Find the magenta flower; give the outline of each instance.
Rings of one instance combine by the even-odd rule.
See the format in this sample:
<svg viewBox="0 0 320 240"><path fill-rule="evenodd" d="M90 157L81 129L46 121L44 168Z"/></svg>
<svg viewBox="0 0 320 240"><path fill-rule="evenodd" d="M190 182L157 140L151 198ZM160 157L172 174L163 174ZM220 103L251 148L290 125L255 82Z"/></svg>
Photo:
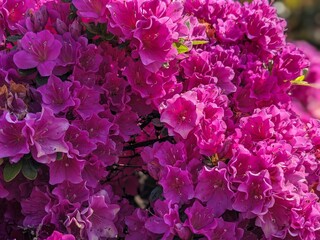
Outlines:
<svg viewBox="0 0 320 240"><path fill-rule="evenodd" d="M101 51L97 46L93 44L90 44L88 45L80 51L79 50L80 53L77 59L77 65L82 69L87 72L97 72L99 69L99 67L103 60L102 56L100 55L100 51Z"/></svg>
<svg viewBox="0 0 320 240"><path fill-rule="evenodd" d="M93 143L97 143L99 142L105 144L108 138L110 127L113 125L108 120L104 118L100 118L98 115L94 114L88 119L84 120L77 120L73 122L75 126L76 126L80 129L88 132L89 134L89 138Z"/></svg>
<svg viewBox="0 0 320 240"><path fill-rule="evenodd" d="M116 73L107 73L105 82L102 88L106 91L109 100L111 104L110 109L111 107L111 110L115 109L124 110L125 105L129 100L128 94L126 94L126 89L128 86L128 82L123 79L124 78L119 78Z"/></svg>
<svg viewBox="0 0 320 240"><path fill-rule="evenodd" d="M56 118L51 110L46 108L43 108L41 113L36 114L28 116L26 123L30 130L30 147L33 158L38 161L42 163L49 163L56 160L56 155L59 151L59 153L67 153L68 149L67 145L64 140L65 133L69 126L68 120L61 118Z"/></svg>
<svg viewBox="0 0 320 240"><path fill-rule="evenodd" d="M176 167L167 166L166 169L167 169L167 173L163 175L159 182L163 187L164 194L165 198L172 201L172 203L184 203L188 200L194 197L193 183L192 182L191 176L189 172Z"/></svg>
<svg viewBox="0 0 320 240"><path fill-rule="evenodd" d="M50 172L50 178L49 183L52 185L56 184L61 183L67 180L72 183L76 184L82 182L83 180L81 176L81 172L84 167L85 161L83 160L79 160L75 158L68 158L65 154L61 160L57 160L49 164Z"/></svg>
<svg viewBox="0 0 320 240"><path fill-rule="evenodd" d="M80 207L82 203L88 200L89 198L89 191L85 184L85 182L82 182L78 184L74 184L68 181L64 181L63 183L58 185L53 189L52 193L56 196L58 197L59 201L62 201L67 200L72 204L77 207Z"/></svg>
<svg viewBox="0 0 320 240"><path fill-rule="evenodd" d="M62 45L61 52L57 60L56 59L57 64L53 71L54 74L58 75L62 75L72 69L76 61L77 56L77 52L80 47L80 43L81 41L85 41L84 38L80 37L77 42L74 40L71 34L72 33L67 32L62 35L63 36L59 35L55 39L59 40Z"/></svg>
<svg viewBox="0 0 320 240"><path fill-rule="evenodd" d="M148 219L148 212L145 210L143 210L138 208L137 207L131 216L127 216L125 219L125 222L128 227L129 234L127 237L127 239L131 240L138 239L142 239L146 237L148 235L149 231L145 228L145 224Z"/></svg>
<svg viewBox="0 0 320 240"><path fill-rule="evenodd" d="M139 117L135 112L128 110L118 113L114 121L114 123L118 125L119 127L119 135L126 141L128 141L131 135L139 134L141 130L140 129L138 126L138 119Z"/></svg>
<svg viewBox="0 0 320 240"><path fill-rule="evenodd" d="M216 228L217 224L215 219L214 216L213 209L206 207L204 207L197 199L190 208L186 209L185 213L186 213L188 217L187 224L191 228L192 232L198 234L202 234L207 231L211 231Z"/></svg>
<svg viewBox="0 0 320 240"><path fill-rule="evenodd" d="M273 136L274 132L274 125L271 120L270 118L271 116L266 114L264 111L262 111L249 117L243 118L241 120L240 125L244 132L246 132L252 141L258 141L270 138Z"/></svg>
<svg viewBox="0 0 320 240"><path fill-rule="evenodd" d="M53 35L47 30L42 31L37 33L27 32L21 40L21 46L22 50L18 51L13 58L14 62L18 68L22 69L26 69L37 68L41 76L50 76L56 64L56 61L60 53L62 47L61 43L57 40L55 40Z"/></svg>
<svg viewBox="0 0 320 240"><path fill-rule="evenodd" d="M195 197L206 203L208 208L212 208L212 212L215 217L220 217L227 209L232 210L232 202L234 194L232 190L229 182L226 176L227 172L225 168L220 169L216 167L209 170L205 167L199 174L198 183L195 190Z"/></svg>
<svg viewBox="0 0 320 240"><path fill-rule="evenodd" d="M218 219L217 220L217 227L213 230L209 232L208 233L207 231L205 236L209 239L220 239L233 240L237 240L242 239L242 238L244 231L242 228L238 227L238 223L236 222L228 222L224 220L222 219L224 218L220 218Z"/></svg>
<svg viewBox="0 0 320 240"><path fill-rule="evenodd" d="M179 167L181 167L186 160L186 154L185 145L181 142L180 142L176 144L172 144L168 142L163 142L165 143L161 143L158 145L154 145L155 152L153 156L159 160L159 164L164 167L169 165Z"/></svg>
<svg viewBox="0 0 320 240"><path fill-rule="evenodd" d="M139 62L130 61L128 65L123 72L132 88L142 96L140 97L153 99L154 98L158 98L164 95L165 93L164 89L163 88L163 77L158 74L153 74L145 68L143 64Z"/></svg>
<svg viewBox="0 0 320 240"><path fill-rule="evenodd" d="M19 161L21 157L25 154L29 153L28 137L27 128L26 124L24 120L20 121L12 119L9 113L4 113L0 118L0 158L10 157L11 161L15 162Z"/></svg>
<svg viewBox="0 0 320 240"><path fill-rule="evenodd" d="M34 187L32 191L30 197L21 201L22 213L25 217L24 221L23 222L24 226L28 227L32 226L35 227L42 223L44 223L45 218L50 216L49 215L49 211L52 204L51 200L52 201L47 192L45 192L41 191L38 187Z"/></svg>
<svg viewBox="0 0 320 240"><path fill-rule="evenodd" d="M247 173L247 180L240 184L235 195L235 200L232 207L236 210L243 213L249 214L262 215L268 212L268 208L272 207L274 203L274 199L272 196L272 187L270 184L269 173L265 170L256 174L249 171Z"/></svg>
<svg viewBox="0 0 320 240"><path fill-rule="evenodd" d="M61 79L53 75L51 75L48 80L47 84L46 84L42 86L37 89L41 94L43 103L48 107L55 113L59 113L59 112L64 110L71 106L74 106L74 102L70 95L70 88L73 84L70 82L62 82Z"/></svg>
<svg viewBox="0 0 320 240"><path fill-rule="evenodd" d="M83 131L78 128L78 127L71 125L68 129L65 136L65 141L68 145L70 154L74 154L81 157L87 156L89 154L98 147L95 144L89 140L89 134L87 131Z"/></svg>
<svg viewBox="0 0 320 240"><path fill-rule="evenodd" d="M77 88L74 92L75 96L74 99L76 103L75 111L84 119L88 118L92 116L92 114L96 113L96 114L104 110L103 106L99 104L100 98L100 91L98 91L92 88L88 88L87 86L82 86L81 88Z"/></svg>
<svg viewBox="0 0 320 240"><path fill-rule="evenodd" d="M102 195L96 195L91 197L88 209L87 210L87 218L90 222L90 226L87 230L87 232L89 239L98 239L101 237L113 238L117 236L118 232L114 224L114 221L120 209L119 205L113 204L108 203L106 198Z"/></svg>
<svg viewBox="0 0 320 240"><path fill-rule="evenodd" d="M266 214L259 216L256 221L256 225L261 227L264 233L267 238L274 237L284 239L288 230L290 226L291 218L291 213L290 209L292 209L296 204L296 200L294 196L287 196L275 197L275 202L273 206L269 210Z"/></svg>
<svg viewBox="0 0 320 240"><path fill-rule="evenodd" d="M85 239L87 236L86 232L88 224L88 222L85 216L82 215L78 209L80 208L75 208L77 209L68 214L67 214L65 222L64 220L64 225L67 231L67 232L72 233L73 236L77 239Z"/></svg>
<svg viewBox="0 0 320 240"><path fill-rule="evenodd" d="M99 162L106 166L109 166L113 164L118 162L118 155L120 151L121 153L122 147L121 149L121 144L115 145L117 144L110 139L109 138L105 144L99 143L97 143L97 147L92 153L92 155L98 159L99 159Z"/></svg>
<svg viewBox="0 0 320 240"><path fill-rule="evenodd" d="M96 188L99 184L100 179L104 179L108 174L108 172L106 170L105 166L102 161L104 160L102 158L102 160L94 158L93 158L89 160L91 161L87 161L86 160L85 165L81 173L83 179L88 187Z"/></svg>

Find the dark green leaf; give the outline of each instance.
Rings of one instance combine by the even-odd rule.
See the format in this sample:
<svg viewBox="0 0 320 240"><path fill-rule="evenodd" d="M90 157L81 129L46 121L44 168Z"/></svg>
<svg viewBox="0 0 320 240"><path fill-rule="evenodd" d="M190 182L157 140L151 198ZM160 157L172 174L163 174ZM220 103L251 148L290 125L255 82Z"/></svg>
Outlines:
<svg viewBox="0 0 320 240"><path fill-rule="evenodd" d="M130 42L129 41L126 41L121 43L118 45L119 50L120 49L124 49L129 46Z"/></svg>
<svg viewBox="0 0 320 240"><path fill-rule="evenodd" d="M154 202L158 199L162 199L163 198L162 196L163 190L161 186L156 186L152 191L150 194L149 199L150 202Z"/></svg>
<svg viewBox="0 0 320 240"><path fill-rule="evenodd" d="M115 35L109 33L105 33L107 34L102 35L102 38L107 41L109 41L115 38Z"/></svg>
<svg viewBox="0 0 320 240"><path fill-rule="evenodd" d="M16 42L22 38L22 35L10 35L12 36L8 36L6 39L6 41L14 43L15 42Z"/></svg>
<svg viewBox="0 0 320 240"><path fill-rule="evenodd" d="M19 74L22 76L27 76L32 74L36 72L38 70L35 68L31 68L33 69L27 69L25 70L19 69Z"/></svg>
<svg viewBox="0 0 320 240"><path fill-rule="evenodd" d="M37 87L39 87L43 85L47 84L48 80L48 77L43 77L39 75L38 75L36 79Z"/></svg>
<svg viewBox="0 0 320 240"><path fill-rule="evenodd" d="M10 164L8 161L6 164L3 171L3 176L5 181L8 182L12 181L20 172L22 168L22 161L17 162L19 163Z"/></svg>
<svg viewBox="0 0 320 240"><path fill-rule="evenodd" d="M37 175L37 167L34 163L34 160L29 159L25 159L23 162L22 171L22 173L27 179L32 180L36 179Z"/></svg>
<svg viewBox="0 0 320 240"><path fill-rule="evenodd" d="M62 160L63 156L63 153L59 152L57 152L56 160Z"/></svg>

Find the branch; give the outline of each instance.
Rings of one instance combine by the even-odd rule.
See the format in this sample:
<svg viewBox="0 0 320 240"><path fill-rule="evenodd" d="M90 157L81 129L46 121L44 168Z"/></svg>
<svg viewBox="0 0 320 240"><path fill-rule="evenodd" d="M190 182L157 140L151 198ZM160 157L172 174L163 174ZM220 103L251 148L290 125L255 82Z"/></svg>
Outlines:
<svg viewBox="0 0 320 240"><path fill-rule="evenodd" d="M142 142L135 143L130 145L126 146L123 147L123 151L132 150L133 150L137 148L148 146L152 145L157 142L166 142L164 141L174 142L174 138L171 136L167 136L167 137L156 139L154 139Z"/></svg>

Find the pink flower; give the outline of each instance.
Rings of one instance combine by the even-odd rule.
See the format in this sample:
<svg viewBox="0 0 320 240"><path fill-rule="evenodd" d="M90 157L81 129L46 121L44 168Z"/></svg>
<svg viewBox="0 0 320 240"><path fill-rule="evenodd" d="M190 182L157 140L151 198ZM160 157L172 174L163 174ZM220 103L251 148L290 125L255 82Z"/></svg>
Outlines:
<svg viewBox="0 0 320 240"><path fill-rule="evenodd" d="M140 57L141 61L150 72L155 72L168 60L177 54L176 49L172 47L173 38L172 31L175 26L170 18L161 18L159 19L153 16L148 19L138 21L136 31L135 29L133 37L139 41L137 45L137 51Z"/></svg>
<svg viewBox="0 0 320 240"><path fill-rule="evenodd" d="M28 8L32 7L34 1L30 0L3 0L5 1L1 1L0 5L2 5L2 2L4 2L3 6L0 7L3 8L7 24L8 22L8 26L11 30L15 30L18 28L18 24L23 18Z"/></svg>
<svg viewBox="0 0 320 240"><path fill-rule="evenodd" d="M107 3L111 0L73 0L72 3L77 9L79 16L86 18L93 21L103 23L107 21L106 15Z"/></svg>
<svg viewBox="0 0 320 240"><path fill-rule="evenodd" d="M63 234L57 231L55 231L45 240L75 240L75 237L73 235L69 234Z"/></svg>
<svg viewBox="0 0 320 240"><path fill-rule="evenodd" d="M132 38L133 33L136 27L136 24L140 17L141 18L139 10L140 1L114 1L110 3L107 6L110 13L110 21L108 22L109 28L110 31L114 34L118 36L123 40Z"/></svg>
<svg viewBox="0 0 320 240"><path fill-rule="evenodd" d="M171 99L166 102L166 106L164 106L162 111L160 120L168 125L169 134L173 135L175 132L179 135L184 139L186 139L191 131L198 125L201 114L201 110L197 108L196 102L196 98L195 94L191 93L189 94L185 94L182 96L176 95Z"/></svg>

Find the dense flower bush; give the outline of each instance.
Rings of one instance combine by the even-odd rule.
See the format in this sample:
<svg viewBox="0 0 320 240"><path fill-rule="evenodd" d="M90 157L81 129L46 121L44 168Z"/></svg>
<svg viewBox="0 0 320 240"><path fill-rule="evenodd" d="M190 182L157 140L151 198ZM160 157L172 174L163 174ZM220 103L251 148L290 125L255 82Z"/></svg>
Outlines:
<svg viewBox="0 0 320 240"><path fill-rule="evenodd" d="M256 0L244 4L231 0L71 0L5 0L0 2L0 239L40 239L55 240L92 239L301 239L320 239L319 177L320 173L320 122L310 117L301 119L293 110L291 94L298 87L294 86L309 66L309 61L302 51L286 41L286 22L277 16L274 8L265 0Z"/></svg>

